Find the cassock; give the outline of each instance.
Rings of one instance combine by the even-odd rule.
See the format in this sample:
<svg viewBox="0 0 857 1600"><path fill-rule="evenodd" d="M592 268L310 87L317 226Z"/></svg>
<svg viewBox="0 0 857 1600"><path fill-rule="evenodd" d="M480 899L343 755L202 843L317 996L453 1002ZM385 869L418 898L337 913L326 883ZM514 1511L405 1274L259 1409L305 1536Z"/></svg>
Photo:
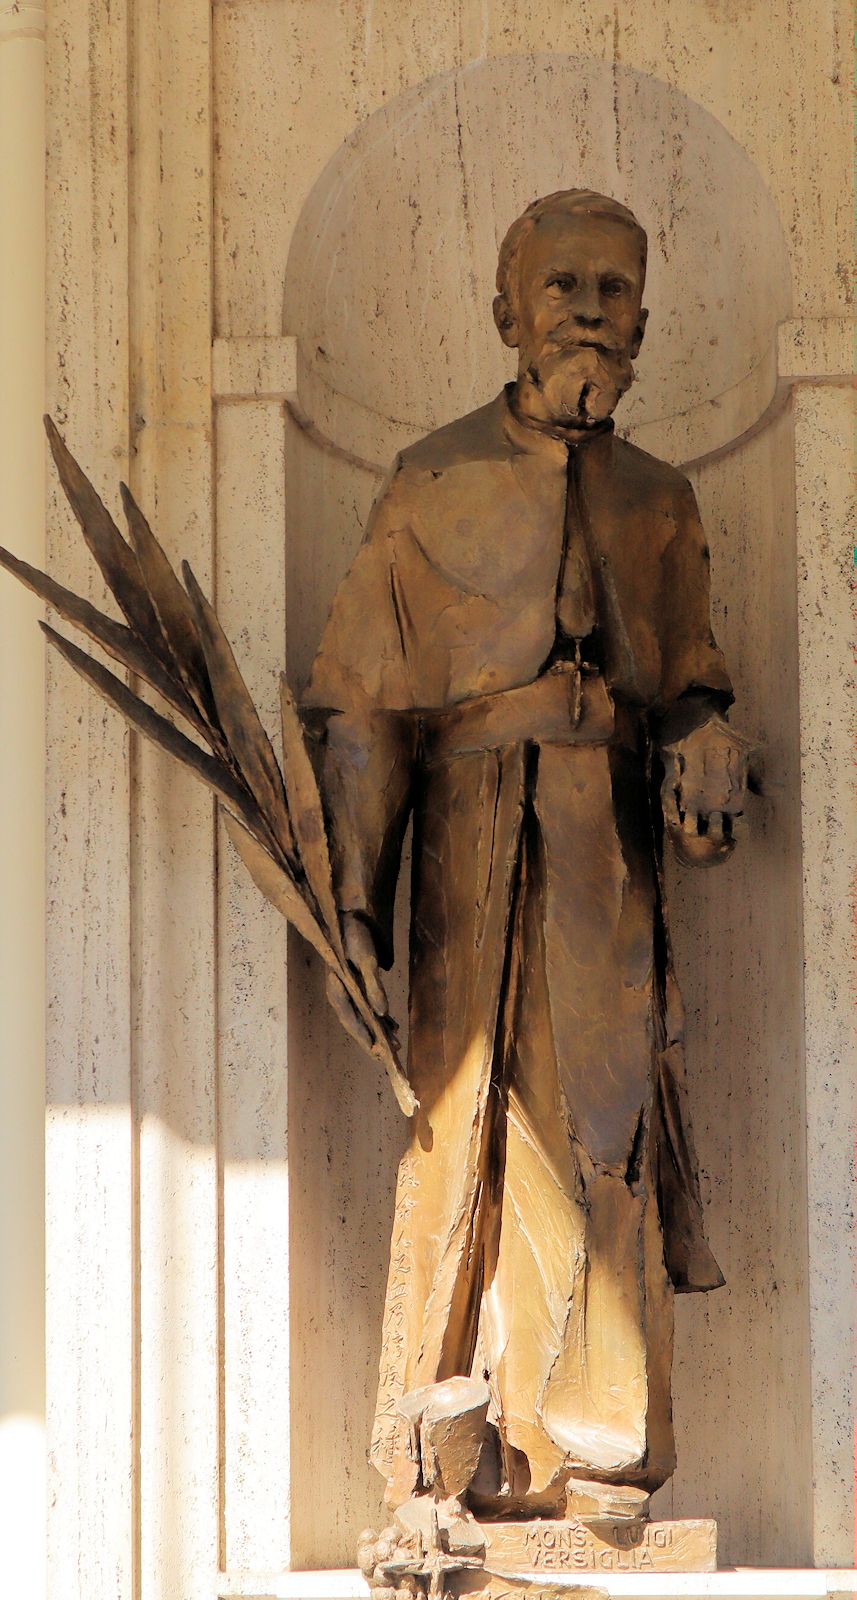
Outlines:
<svg viewBox="0 0 857 1600"><path fill-rule="evenodd" d="M420 1103L399 1170L372 1458L386 1475L400 1468L408 1429L398 1410L402 1393L455 1374L486 1375L498 1448L496 1482L483 1485L486 1507L558 1507L570 1476L655 1489L675 1467L670 1401L673 1291L709 1290L724 1281L703 1236L698 1181L686 1107L682 1012L671 964L661 871L663 825L658 798L658 747L679 723L685 731L730 704L731 682L709 626L709 559L692 489L682 474L614 435L611 422L571 443L515 416L511 391L402 452L375 504L363 543L336 596L303 704L316 740L340 908L366 918L384 966L391 964L393 900L406 824L413 817L408 1073Z"/></svg>

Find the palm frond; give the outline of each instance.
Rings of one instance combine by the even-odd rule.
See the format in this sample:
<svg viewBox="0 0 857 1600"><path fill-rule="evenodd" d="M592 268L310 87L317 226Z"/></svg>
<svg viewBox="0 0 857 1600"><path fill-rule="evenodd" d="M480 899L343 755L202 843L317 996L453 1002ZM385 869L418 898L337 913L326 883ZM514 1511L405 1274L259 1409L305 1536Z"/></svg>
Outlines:
<svg viewBox="0 0 857 1600"><path fill-rule="evenodd" d="M251 798L217 758L208 754L135 694L115 675L43 621L40 625L51 644L70 665L115 709L138 731L160 748L191 770L205 783L252 829L258 829L260 824L258 810Z"/></svg>
<svg viewBox="0 0 857 1600"><path fill-rule="evenodd" d="M230 645L215 613L200 587L188 563L183 561L182 571L195 615L219 722L238 767L270 826L275 840L289 862L295 864L294 836L287 810L283 781L272 746L236 662Z"/></svg>
<svg viewBox="0 0 857 1600"><path fill-rule="evenodd" d="M179 677L186 691L207 723L213 728L217 727L216 712L204 654L198 633L194 609L168 558L127 486L121 482L120 491L132 545L144 583Z"/></svg>
<svg viewBox="0 0 857 1600"><path fill-rule="evenodd" d="M296 929L306 941L310 943L328 967L338 972L340 965L327 935L286 869L278 863L247 829L228 816L223 819L229 838L260 892Z"/></svg>
<svg viewBox="0 0 857 1600"><path fill-rule="evenodd" d="M45 574L0 547L0 564L60 615L97 643L120 664L143 679L184 717L199 729L200 719L195 707L180 685L175 683L161 663L128 627L101 613L90 602L78 597Z"/></svg>
<svg viewBox="0 0 857 1600"><path fill-rule="evenodd" d="M371 1040L371 1055L385 1068L402 1111L410 1117L419 1106L398 1059L393 1024L373 1011L357 972L348 961L341 934L324 813L297 706L284 678L280 690L283 772L217 616L187 564L183 564L184 588L129 489L120 486L131 544L127 543L50 419L44 421L61 482L90 549L128 624L120 623L9 552L0 549L0 564L129 672L149 685L210 747L204 750L105 666L43 622L48 641L89 685L136 730L204 782L227 808L224 820L232 843L261 892L294 927L336 975Z"/></svg>
<svg viewBox="0 0 857 1600"><path fill-rule="evenodd" d="M280 696L283 755L283 774L290 817L301 864L340 962L345 960L337 910L333 893L331 864L323 809L314 771L307 749L302 726L295 702L285 676L280 677Z"/></svg>
<svg viewBox="0 0 857 1600"><path fill-rule="evenodd" d="M367 1028L372 1039L371 1053L385 1068L398 1103L404 1114L411 1117L418 1108L418 1102L392 1047L383 1022L372 1010L347 961L339 956L287 873L273 861L270 855L251 833L233 818L225 815L224 822L231 841L260 891L315 949L343 985L358 1015Z"/></svg>
<svg viewBox="0 0 857 1600"><path fill-rule="evenodd" d="M151 652L164 660L166 646L158 619L142 578L137 560L90 482L69 450L50 417L45 417L44 423L52 453L65 494L105 580L135 634L148 645Z"/></svg>

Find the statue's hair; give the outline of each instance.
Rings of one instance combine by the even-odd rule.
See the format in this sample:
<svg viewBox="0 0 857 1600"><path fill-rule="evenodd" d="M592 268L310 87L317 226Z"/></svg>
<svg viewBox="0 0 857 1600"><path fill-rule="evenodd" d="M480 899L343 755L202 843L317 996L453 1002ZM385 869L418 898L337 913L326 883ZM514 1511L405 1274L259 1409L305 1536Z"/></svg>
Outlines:
<svg viewBox="0 0 857 1600"><path fill-rule="evenodd" d="M647 235L641 224L629 209L612 198L588 189L569 189L557 191L533 201L511 225L501 243L498 260L496 283L497 291L512 308L516 303L519 287L519 268L522 249L526 238L542 217L548 214L566 213L609 217L633 229L638 238L642 270L645 277L647 257Z"/></svg>

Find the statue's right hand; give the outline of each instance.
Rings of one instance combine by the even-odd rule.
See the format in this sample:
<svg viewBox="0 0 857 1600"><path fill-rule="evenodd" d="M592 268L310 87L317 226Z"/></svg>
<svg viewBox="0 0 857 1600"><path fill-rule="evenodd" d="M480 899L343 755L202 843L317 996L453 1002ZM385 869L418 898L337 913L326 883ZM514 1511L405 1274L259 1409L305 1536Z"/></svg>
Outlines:
<svg viewBox="0 0 857 1600"><path fill-rule="evenodd" d="M343 942L349 963L361 981L364 992L371 1008L381 1020L389 1017L388 1001L383 983L373 934L365 920L358 913L346 912L341 917ZM351 1037L365 1049L371 1050L372 1042L368 1029L354 1007L341 980L334 972L329 970L326 983L328 999L342 1024Z"/></svg>

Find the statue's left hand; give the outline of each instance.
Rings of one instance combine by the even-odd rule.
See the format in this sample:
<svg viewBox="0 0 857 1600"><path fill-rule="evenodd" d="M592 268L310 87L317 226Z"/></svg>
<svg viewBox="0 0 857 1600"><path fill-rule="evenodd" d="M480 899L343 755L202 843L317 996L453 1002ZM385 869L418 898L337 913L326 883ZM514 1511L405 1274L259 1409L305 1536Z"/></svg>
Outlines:
<svg viewBox="0 0 857 1600"><path fill-rule="evenodd" d="M725 860L735 847L734 821L744 810L751 743L731 729L722 717L716 715L662 750L665 772L661 793L665 822L679 860L688 865L711 866Z"/></svg>

